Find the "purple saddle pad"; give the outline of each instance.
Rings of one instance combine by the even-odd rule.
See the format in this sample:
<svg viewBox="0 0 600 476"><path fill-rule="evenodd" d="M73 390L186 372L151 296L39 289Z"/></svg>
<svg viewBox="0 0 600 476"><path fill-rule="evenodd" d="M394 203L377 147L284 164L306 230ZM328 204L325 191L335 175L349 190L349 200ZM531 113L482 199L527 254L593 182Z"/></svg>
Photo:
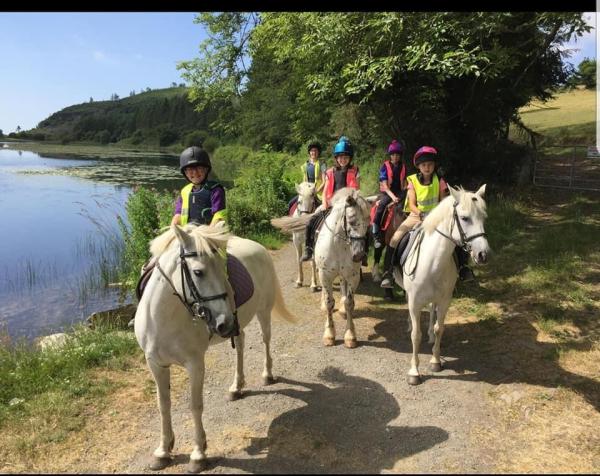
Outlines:
<svg viewBox="0 0 600 476"><path fill-rule="evenodd" d="M252 279L244 265L236 258L232 255L228 253L227 256L227 268L229 280L234 291L234 299L236 307L238 308L252 297L254 291L254 287Z"/></svg>
<svg viewBox="0 0 600 476"><path fill-rule="evenodd" d="M227 254L227 270L230 283L234 291L234 300L236 308L238 308L252 297L254 290L253 281L244 265L236 258L232 254ZM145 264L143 274L138 282L135 290L138 301L140 300L146 285L153 271L155 266L154 262Z"/></svg>

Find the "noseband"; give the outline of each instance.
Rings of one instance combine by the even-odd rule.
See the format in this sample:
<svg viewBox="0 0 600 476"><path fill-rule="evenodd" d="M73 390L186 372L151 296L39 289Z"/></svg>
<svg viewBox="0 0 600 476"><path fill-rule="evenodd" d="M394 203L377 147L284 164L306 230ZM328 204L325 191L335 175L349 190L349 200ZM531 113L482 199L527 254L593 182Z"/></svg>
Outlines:
<svg viewBox="0 0 600 476"><path fill-rule="evenodd" d="M467 252L471 252L471 246L469 242L479 237L483 236L483 237L487 236L485 232L480 233L472 235L467 237L460 223L456 208L459 202L455 202L453 206L453 216L452 221L450 225L450 236L445 234L436 227L436 231L446 238L453 242L455 245L463 249ZM456 222L459 233L462 242L458 243L451 237L452 233L453 227Z"/></svg>
<svg viewBox="0 0 600 476"><path fill-rule="evenodd" d="M157 261L156 266L174 290L174 294L180 299L192 317L192 321L197 322L201 320L205 322L209 331L209 339L213 335L216 329L216 323L211 311L208 307L201 304L210 301L220 299L227 299L227 292L209 296L202 296L199 291L193 280L186 258L199 256L197 252L188 252L182 247L180 247L181 277L183 292L183 298L177 291L171 280L167 276L162 269ZM239 335L239 325L237 317L237 310L234 310L234 332L231 336L232 347L235 348L233 337ZM187 300L185 283L189 287L191 295L193 299L191 303Z"/></svg>

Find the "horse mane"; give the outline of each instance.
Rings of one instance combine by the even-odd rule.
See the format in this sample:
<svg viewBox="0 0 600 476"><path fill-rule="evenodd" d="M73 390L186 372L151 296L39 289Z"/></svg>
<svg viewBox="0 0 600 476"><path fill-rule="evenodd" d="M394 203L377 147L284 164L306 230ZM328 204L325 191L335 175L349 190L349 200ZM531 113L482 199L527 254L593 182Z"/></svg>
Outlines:
<svg viewBox="0 0 600 476"><path fill-rule="evenodd" d="M458 206L464 213L478 217L485 218L487 215L485 202L482 197L478 196L473 192L469 192L460 186L453 189L459 193ZM455 202L454 197L450 194L441 201L427 216L424 220L422 225L427 234L432 233L441 222L452 214L452 208Z"/></svg>
<svg viewBox="0 0 600 476"><path fill-rule="evenodd" d="M339 206L340 203L344 203L348 197L352 197L356 201L360 208L364 217L369 216L370 212L370 205L368 201L363 197L359 191L351 187L345 187L338 190L333 196L331 202L332 207Z"/></svg>
<svg viewBox="0 0 600 476"><path fill-rule="evenodd" d="M227 247L227 242L232 236L226 224L220 222L215 225L199 225L187 224L182 227L195 240L196 250L199 254L211 254L218 250L223 250ZM176 242L176 236L173 230L169 228L150 242L150 250L152 257L156 258L168 249L174 240Z"/></svg>

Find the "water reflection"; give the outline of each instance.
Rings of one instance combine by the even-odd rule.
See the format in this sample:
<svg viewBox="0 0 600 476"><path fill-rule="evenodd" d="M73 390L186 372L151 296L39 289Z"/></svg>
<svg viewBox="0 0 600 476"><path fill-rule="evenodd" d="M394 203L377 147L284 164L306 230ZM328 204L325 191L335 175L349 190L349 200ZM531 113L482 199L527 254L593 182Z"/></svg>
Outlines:
<svg viewBox="0 0 600 476"><path fill-rule="evenodd" d="M1 148L0 153L0 238L0 325L4 324L12 337L33 337L45 333L59 331L76 322L80 322L93 312L109 309L119 304L119 290L105 286L115 277L109 273L118 258L122 246L120 231L117 224L117 215L126 220L125 206L128 194L135 185L142 185L164 190L178 190L186 183L179 172L177 158L171 156L97 157L60 154L38 154L31 152Z"/></svg>

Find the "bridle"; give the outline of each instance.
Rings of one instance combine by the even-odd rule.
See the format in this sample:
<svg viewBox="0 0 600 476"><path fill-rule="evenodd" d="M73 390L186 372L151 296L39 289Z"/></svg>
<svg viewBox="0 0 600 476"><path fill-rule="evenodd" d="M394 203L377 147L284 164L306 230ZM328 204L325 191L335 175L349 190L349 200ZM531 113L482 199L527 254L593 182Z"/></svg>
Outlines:
<svg viewBox="0 0 600 476"><path fill-rule="evenodd" d="M347 204L344 206L343 217L342 230L344 231L344 235L338 233L333 230L328 226L326 220L324 224L329 230L333 236L341 237L343 241L350 245L354 241L366 241L367 237L366 236L361 236L351 235L348 230L347 221L346 210L349 208L353 208L353 206Z"/></svg>
<svg viewBox="0 0 600 476"><path fill-rule="evenodd" d="M216 324L210 308L201 304L203 303L219 299L228 299L228 293L226 292L209 296L202 296L199 291L193 280L186 258L199 256L196 251L190 252L180 246L181 277L183 292L183 297L178 293L173 283L160 266L159 261L156 262L156 267L171 286L176 296L180 299L192 317L192 321L197 322L204 321L207 326L209 333L209 340L216 331ZM239 325L237 315L237 309L233 311L234 319L234 328L231 336L231 343L233 348L235 348L234 337L239 335ZM185 283L189 289L193 299L191 303L188 301Z"/></svg>
<svg viewBox="0 0 600 476"><path fill-rule="evenodd" d="M457 208L458 202L455 201L453 205L453 216L449 232L450 236L445 234L436 227L436 231L446 238L453 242L457 246L463 249L467 252L471 252L471 246L470 241L471 241L479 237L483 237L487 236L485 232L480 233L472 235L467 237L461 225L456 208ZM452 232L455 222L458 229L461 241L462 242L457 243L452 237Z"/></svg>
<svg viewBox="0 0 600 476"><path fill-rule="evenodd" d="M297 210L299 215L312 213L315 210L316 206L316 193L314 193L312 194L313 198L313 202L312 206L310 210L306 209L307 210L301 210L299 206L298 206L296 210Z"/></svg>

